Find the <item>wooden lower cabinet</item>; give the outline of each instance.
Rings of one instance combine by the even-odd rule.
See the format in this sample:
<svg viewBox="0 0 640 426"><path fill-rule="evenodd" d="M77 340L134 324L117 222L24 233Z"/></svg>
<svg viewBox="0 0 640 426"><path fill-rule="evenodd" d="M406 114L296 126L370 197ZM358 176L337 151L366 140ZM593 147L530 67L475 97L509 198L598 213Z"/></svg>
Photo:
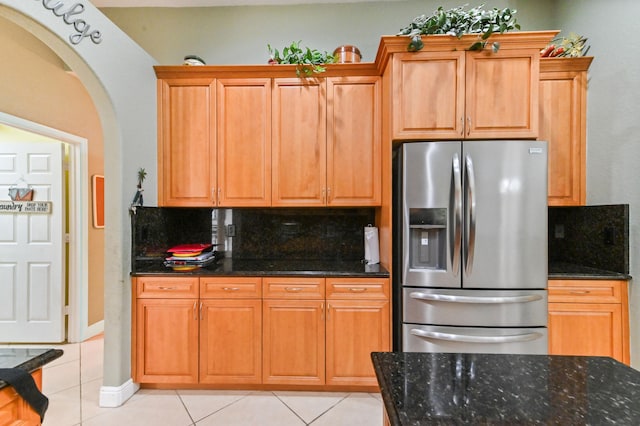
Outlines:
<svg viewBox="0 0 640 426"><path fill-rule="evenodd" d="M331 387L376 387L377 383L370 358L371 351L390 351L389 279L292 277L203 277L199 278L137 277L134 281L133 352L133 378L140 383L167 385L245 385Z"/></svg>
<svg viewBox="0 0 640 426"><path fill-rule="evenodd" d="M193 384L198 383L198 313L197 309L198 299L138 299L136 303L136 371L135 380L141 383L160 383Z"/></svg>
<svg viewBox="0 0 640 426"><path fill-rule="evenodd" d="M200 364L199 383L233 383L260 384L262 379L261 369L262 363L261 338L262 334L262 302L258 299L216 299L202 301L202 314L200 326Z"/></svg>
<svg viewBox="0 0 640 426"><path fill-rule="evenodd" d="M627 282L615 280L549 280L549 354L557 355L608 356L628 365L630 361L629 346L629 331Z"/></svg>
<svg viewBox="0 0 640 426"><path fill-rule="evenodd" d="M389 288L387 279L327 279L326 359L326 385L357 385L376 386L377 382L370 355L374 351L390 351Z"/></svg>
<svg viewBox="0 0 640 426"><path fill-rule="evenodd" d="M263 384L302 385L323 385L325 380L325 346L324 301L306 300L264 300L263 305L264 318L263 339L264 356L263 361Z"/></svg>
<svg viewBox="0 0 640 426"><path fill-rule="evenodd" d="M261 277L202 277L200 281L200 311L199 382L215 384L260 384L262 379L262 324Z"/></svg>

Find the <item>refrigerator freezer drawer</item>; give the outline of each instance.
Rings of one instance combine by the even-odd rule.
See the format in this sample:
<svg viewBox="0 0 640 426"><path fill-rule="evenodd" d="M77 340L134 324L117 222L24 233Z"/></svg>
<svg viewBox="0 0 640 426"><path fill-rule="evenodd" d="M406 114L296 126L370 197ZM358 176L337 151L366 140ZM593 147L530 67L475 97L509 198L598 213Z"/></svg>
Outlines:
<svg viewBox="0 0 640 426"><path fill-rule="evenodd" d="M421 324L463 326L502 327L534 327L547 326L547 290L456 290L403 287L403 322Z"/></svg>
<svg viewBox="0 0 640 426"><path fill-rule="evenodd" d="M441 352L464 353L500 353L523 354L548 354L548 336L547 329L543 327L533 328L490 328L468 327L450 327L430 326L411 324L403 324L403 352Z"/></svg>

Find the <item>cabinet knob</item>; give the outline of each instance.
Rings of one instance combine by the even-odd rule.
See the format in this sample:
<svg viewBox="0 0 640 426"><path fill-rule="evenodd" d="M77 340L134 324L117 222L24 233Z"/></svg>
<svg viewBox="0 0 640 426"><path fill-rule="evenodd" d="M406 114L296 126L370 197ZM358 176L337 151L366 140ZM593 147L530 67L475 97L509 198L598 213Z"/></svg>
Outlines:
<svg viewBox="0 0 640 426"><path fill-rule="evenodd" d="M353 287L349 288L349 291L354 292L366 292L367 290L367 288L363 287Z"/></svg>
<svg viewBox="0 0 640 426"><path fill-rule="evenodd" d="M226 291L239 291L240 289L236 287L223 287L223 290Z"/></svg>
<svg viewBox="0 0 640 426"><path fill-rule="evenodd" d="M285 291L290 292L298 292L302 291L302 288L298 287L285 287Z"/></svg>

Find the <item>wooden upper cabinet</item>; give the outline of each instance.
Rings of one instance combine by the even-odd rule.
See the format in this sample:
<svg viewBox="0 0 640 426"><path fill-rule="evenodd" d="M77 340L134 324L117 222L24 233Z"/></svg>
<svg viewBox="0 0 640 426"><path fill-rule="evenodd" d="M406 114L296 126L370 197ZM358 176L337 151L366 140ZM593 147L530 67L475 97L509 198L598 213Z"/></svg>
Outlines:
<svg viewBox="0 0 640 426"><path fill-rule="evenodd" d="M216 185L215 109L215 82L211 79L159 79L158 86L159 115L158 120L159 132L158 159L158 205L163 206L212 206L215 200L213 192Z"/></svg>
<svg viewBox="0 0 640 426"><path fill-rule="evenodd" d="M489 49L466 53L466 109L465 138L470 139L517 138L536 138L538 134L539 65L539 49L529 49L507 50L500 49L496 54Z"/></svg>
<svg viewBox="0 0 640 426"><path fill-rule="evenodd" d="M478 41L478 35L464 35L460 38L444 35L423 36L424 48L418 52L407 52L408 37L383 36L376 61L381 67L385 81L390 79L389 89L385 89L385 97L389 110L391 137L395 140L497 139L535 139L538 135L538 115L540 51L557 33L556 31L539 31L493 34L484 49L471 51L470 46ZM500 45L498 52L493 52L492 46L494 42Z"/></svg>
<svg viewBox="0 0 640 426"><path fill-rule="evenodd" d="M326 182L327 206L372 206L379 205L381 201L381 100L380 77L371 77L343 77L327 78L327 175Z"/></svg>
<svg viewBox="0 0 640 426"><path fill-rule="evenodd" d="M423 51L415 53L396 53L393 59L393 139L483 139L536 138L538 127L538 107L539 49L501 50L494 54L489 48L481 51Z"/></svg>
<svg viewBox="0 0 640 426"><path fill-rule="evenodd" d="M465 51L448 51L446 52L408 52L395 54L393 58L393 101L392 109L393 133L394 139L459 139L463 137L464 110L464 66Z"/></svg>
<svg viewBox="0 0 640 426"><path fill-rule="evenodd" d="M217 79L217 155L218 159L217 170L217 198L219 206L269 206L271 202L271 78L246 78L241 79Z"/></svg>
<svg viewBox="0 0 640 426"><path fill-rule="evenodd" d="M583 57L579 58L558 58L542 59L540 67L539 139L548 141L548 203L553 206L572 205L584 205L586 201L586 121L587 75L593 57Z"/></svg>
<svg viewBox="0 0 640 426"><path fill-rule="evenodd" d="M276 78L273 82L273 135L272 158L272 206L321 206L326 204L326 83L324 79Z"/></svg>

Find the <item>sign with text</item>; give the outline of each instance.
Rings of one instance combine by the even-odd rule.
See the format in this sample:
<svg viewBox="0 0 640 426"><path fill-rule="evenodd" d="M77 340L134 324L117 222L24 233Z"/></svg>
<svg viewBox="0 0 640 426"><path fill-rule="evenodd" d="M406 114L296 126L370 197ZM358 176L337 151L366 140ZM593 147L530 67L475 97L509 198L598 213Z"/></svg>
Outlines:
<svg viewBox="0 0 640 426"><path fill-rule="evenodd" d="M47 214L51 214L52 210L52 201L12 201L0 200L0 214L5 213L26 213L30 214L35 213Z"/></svg>

